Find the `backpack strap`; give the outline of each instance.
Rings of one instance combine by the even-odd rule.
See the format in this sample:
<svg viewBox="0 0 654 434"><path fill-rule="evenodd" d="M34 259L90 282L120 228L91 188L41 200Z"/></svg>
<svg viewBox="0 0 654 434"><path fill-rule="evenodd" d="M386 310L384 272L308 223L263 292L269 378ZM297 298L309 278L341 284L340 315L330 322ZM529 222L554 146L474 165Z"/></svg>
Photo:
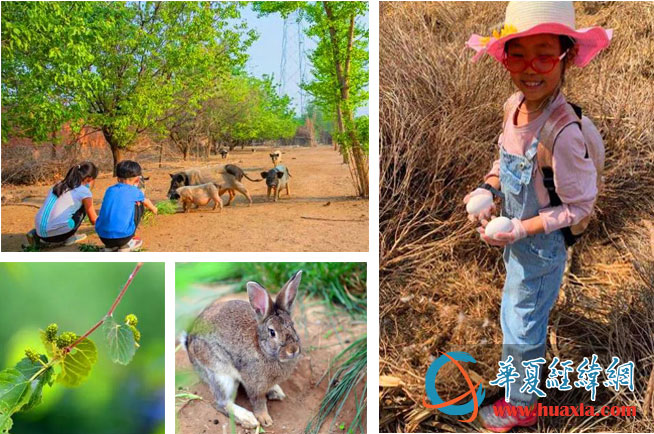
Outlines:
<svg viewBox="0 0 654 434"><path fill-rule="evenodd" d="M582 112L580 107L565 103L553 110L543 126L538 137L537 157L538 169L541 173L543 177L543 182L548 194L550 201L550 206L558 206L562 204L560 198L556 192L554 180L553 165L552 161L555 143L562 130L571 124L576 123L581 129L581 124ZM571 246L576 240L577 236L573 234L570 227L565 227L561 229L565 239L566 245Z"/></svg>

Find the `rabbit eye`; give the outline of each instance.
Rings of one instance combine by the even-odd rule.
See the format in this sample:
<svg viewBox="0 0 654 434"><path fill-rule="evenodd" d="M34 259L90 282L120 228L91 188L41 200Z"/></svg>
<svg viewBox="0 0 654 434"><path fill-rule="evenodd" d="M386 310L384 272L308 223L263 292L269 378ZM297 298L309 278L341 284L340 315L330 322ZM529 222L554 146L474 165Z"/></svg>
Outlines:
<svg viewBox="0 0 654 434"><path fill-rule="evenodd" d="M271 337L275 337L276 335L275 330L271 328L269 328L270 335Z"/></svg>

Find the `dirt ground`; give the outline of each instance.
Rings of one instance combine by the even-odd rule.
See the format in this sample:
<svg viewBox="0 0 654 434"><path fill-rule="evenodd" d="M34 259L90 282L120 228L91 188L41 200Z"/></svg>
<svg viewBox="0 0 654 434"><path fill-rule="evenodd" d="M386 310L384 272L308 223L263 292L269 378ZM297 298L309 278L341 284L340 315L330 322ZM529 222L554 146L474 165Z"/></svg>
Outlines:
<svg viewBox="0 0 654 434"><path fill-rule="evenodd" d="M314 416L326 391L328 379L324 379L318 386L317 383L328 368L331 360L351 342L366 332L365 324L353 321L343 310L335 308L328 309L323 302L313 300L304 300L294 308L295 327L301 339L303 355L291 377L280 385L287 396L283 401L268 401L268 409L273 421L273 425L264 429L266 434L290 434L303 433L308 421ZM212 407L212 395L207 385L201 382L190 387L176 390L179 393L188 392L201 396L203 400L193 400L180 407L176 421L179 434L230 433L229 419ZM333 417L328 418L319 433L345 433L338 427L343 423L348 427L356 412L353 395L351 394L336 421L332 425ZM193 370L186 352L182 347L176 354L176 372ZM251 406L243 390L240 387L236 402L243 407L251 410ZM248 299L246 294L226 296L222 300L237 299ZM256 432L237 426L237 434L250 434ZM362 387L357 389L357 398L361 397ZM364 410L362 421L365 428L366 415Z"/></svg>
<svg viewBox="0 0 654 434"><path fill-rule="evenodd" d="M314 148L282 147L283 161L292 175L290 182L290 198L283 192L277 203L266 201L266 183L243 180L253 198L253 206L247 206L247 199L238 193L234 202L220 213L207 206L187 213L157 216L152 224L142 224L136 231L143 240L146 251L368 251L368 200L356 199L348 168L342 161L342 157L328 145ZM154 202L165 200L170 184L169 174L185 168L230 163L240 166L250 177L260 179L259 172L273 168L269 155L270 149L258 147L232 151L226 160L214 155L207 161L180 161L164 163L160 169L157 163L143 163L144 174L149 177L146 196ZM33 228L34 216L51 186L25 186L2 185L2 251L20 251L25 239L24 234ZM116 182L111 173L101 172L93 190L96 211L100 208L104 191ZM84 222L79 231L89 236L83 243L102 244L91 225ZM62 247L52 249L56 251L78 251L78 246ZM228 201L225 193L222 201Z"/></svg>

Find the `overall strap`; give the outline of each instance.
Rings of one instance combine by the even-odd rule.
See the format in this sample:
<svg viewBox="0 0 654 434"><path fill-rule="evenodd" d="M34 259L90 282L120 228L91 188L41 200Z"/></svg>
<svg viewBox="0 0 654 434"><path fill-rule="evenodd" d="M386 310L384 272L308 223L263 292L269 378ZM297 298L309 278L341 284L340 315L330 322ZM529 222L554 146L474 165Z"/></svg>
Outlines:
<svg viewBox="0 0 654 434"><path fill-rule="evenodd" d="M555 142L562 130L569 125L575 123L581 128L581 108L565 103L554 109L546 121L541 130L538 137L537 157L538 167L543 177L543 181L550 200L550 206L558 206L562 204L560 198L556 192L554 180L553 165L552 161ZM577 240L569 226L561 229L565 239L566 245L570 246Z"/></svg>

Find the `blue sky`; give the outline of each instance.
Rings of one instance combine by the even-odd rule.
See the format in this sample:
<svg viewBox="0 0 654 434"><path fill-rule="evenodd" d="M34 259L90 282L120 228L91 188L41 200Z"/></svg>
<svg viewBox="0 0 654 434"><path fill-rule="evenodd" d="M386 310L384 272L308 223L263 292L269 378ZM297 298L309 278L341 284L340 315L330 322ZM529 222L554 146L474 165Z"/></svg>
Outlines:
<svg viewBox="0 0 654 434"><path fill-rule="evenodd" d="M259 37L248 50L249 58L247 65L248 71L258 77L266 74L275 76L276 82L280 83L280 75L282 55L283 29L284 20L277 14L260 17L248 7L241 11L242 18L247 21L249 27L258 31ZM287 28L287 42L285 75L286 79L284 87L285 93L291 97L297 113L299 113L301 96L299 66L298 29L294 19L290 19ZM302 50L305 54L303 61L306 81L311 78L310 72L311 66L305 55L310 51L315 47L316 43L304 34L302 38L304 46ZM368 107L359 110L357 114L368 114ZM306 95L304 99L305 104L310 97Z"/></svg>

